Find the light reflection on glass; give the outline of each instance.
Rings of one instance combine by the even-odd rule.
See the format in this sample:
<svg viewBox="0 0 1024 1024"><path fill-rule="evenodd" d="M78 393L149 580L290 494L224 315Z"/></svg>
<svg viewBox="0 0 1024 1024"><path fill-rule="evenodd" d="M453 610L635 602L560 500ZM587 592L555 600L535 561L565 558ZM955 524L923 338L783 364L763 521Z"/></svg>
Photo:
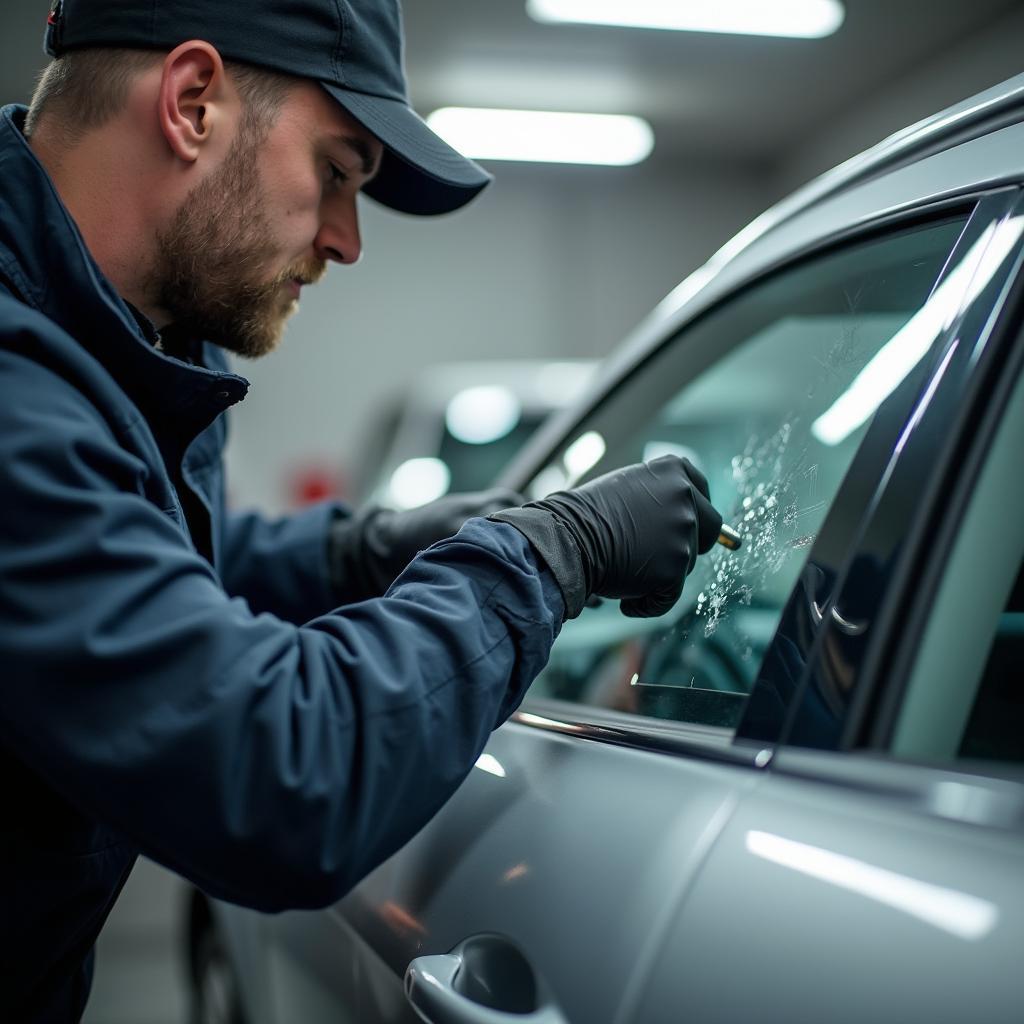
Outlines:
<svg viewBox="0 0 1024 1024"><path fill-rule="evenodd" d="M911 372L929 350L940 333L948 328L960 309L974 301L998 270L1024 233L1024 217L1015 217L986 229L957 266L935 291L929 300L878 352L857 376L847 390L812 425L812 432L824 445L838 445L863 424Z"/></svg>
<svg viewBox="0 0 1024 1024"><path fill-rule="evenodd" d="M962 939L976 941L990 934L998 919L998 908L992 902L957 890L931 884L831 851L761 831L747 831L746 847L752 853L767 860L837 886L906 913Z"/></svg>
<svg viewBox="0 0 1024 1024"><path fill-rule="evenodd" d="M563 460L568 479L570 485L576 482L589 470L600 461L606 450L606 444L602 435L595 431L589 431L583 434L569 445L564 453Z"/></svg>

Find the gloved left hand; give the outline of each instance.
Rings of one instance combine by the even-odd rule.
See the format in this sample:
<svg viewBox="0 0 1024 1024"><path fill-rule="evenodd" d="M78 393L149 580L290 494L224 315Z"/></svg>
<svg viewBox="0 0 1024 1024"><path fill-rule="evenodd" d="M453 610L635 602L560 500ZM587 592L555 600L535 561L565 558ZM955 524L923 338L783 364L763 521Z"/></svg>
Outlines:
<svg viewBox="0 0 1024 1024"><path fill-rule="evenodd" d="M348 603L382 595L417 553L438 541L454 535L468 518L486 516L509 507L521 505L525 499L513 490L496 488L485 491L447 495L435 501L407 511L395 511L374 506L350 517L339 518L332 524L329 548L331 578L340 601Z"/></svg>

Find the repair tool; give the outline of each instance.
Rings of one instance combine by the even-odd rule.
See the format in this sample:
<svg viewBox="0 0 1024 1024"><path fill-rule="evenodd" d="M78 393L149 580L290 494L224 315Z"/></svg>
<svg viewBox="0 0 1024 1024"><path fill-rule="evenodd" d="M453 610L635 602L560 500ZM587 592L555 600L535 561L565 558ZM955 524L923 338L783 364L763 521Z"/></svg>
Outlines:
<svg viewBox="0 0 1024 1024"><path fill-rule="evenodd" d="M734 551L740 549L742 542L742 538L739 532L724 523L717 538L717 543L722 545L727 548Z"/></svg>

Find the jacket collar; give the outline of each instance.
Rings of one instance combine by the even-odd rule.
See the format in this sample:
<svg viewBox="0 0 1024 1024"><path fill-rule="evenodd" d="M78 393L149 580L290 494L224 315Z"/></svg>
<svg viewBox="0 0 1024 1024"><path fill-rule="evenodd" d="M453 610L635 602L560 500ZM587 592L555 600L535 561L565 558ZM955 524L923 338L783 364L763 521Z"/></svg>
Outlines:
<svg viewBox="0 0 1024 1024"><path fill-rule="evenodd" d="M147 417L173 416L188 433L198 432L226 408L244 398L249 381L225 370L226 360L214 346L203 342L203 361L217 369L193 365L167 355L157 347L158 335L144 316L135 316L89 254L81 235L47 173L31 149L23 133L26 107L13 105L0 108L0 276L5 276L20 298L62 328L106 368Z"/></svg>

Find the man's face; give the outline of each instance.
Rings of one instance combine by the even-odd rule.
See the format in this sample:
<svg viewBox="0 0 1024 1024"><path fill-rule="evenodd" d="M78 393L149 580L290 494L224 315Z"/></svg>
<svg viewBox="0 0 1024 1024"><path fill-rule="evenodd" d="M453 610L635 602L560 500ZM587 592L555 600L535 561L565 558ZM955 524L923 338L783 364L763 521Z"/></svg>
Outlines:
<svg viewBox="0 0 1024 1024"><path fill-rule="evenodd" d="M344 113L316 83L300 83L291 91L273 125L263 131L243 121L230 151L219 167L193 188L157 241L157 259L150 285L157 303L179 326L248 358L270 353L280 341L287 318L297 307L301 287L317 282L325 273L327 261L355 263L361 251L356 202L358 191L377 172L382 148L378 140Z"/></svg>

